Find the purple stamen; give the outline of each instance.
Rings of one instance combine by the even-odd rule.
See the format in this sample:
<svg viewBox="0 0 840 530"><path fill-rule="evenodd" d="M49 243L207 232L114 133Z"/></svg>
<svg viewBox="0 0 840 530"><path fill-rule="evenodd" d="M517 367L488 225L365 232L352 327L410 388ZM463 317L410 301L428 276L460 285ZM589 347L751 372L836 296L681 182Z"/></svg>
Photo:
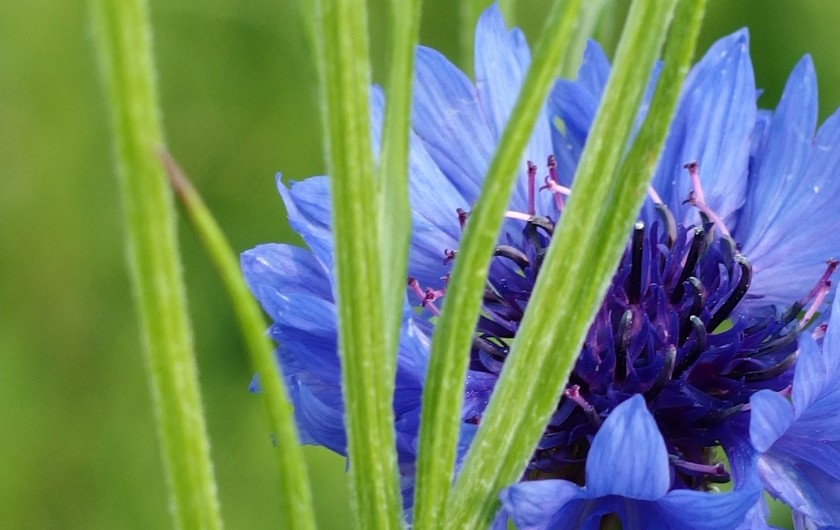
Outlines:
<svg viewBox="0 0 840 530"><path fill-rule="evenodd" d="M697 162L691 162L683 165L689 172L693 190L689 196L688 202L694 206L708 217L715 226L720 230L721 234L727 237L731 237L730 233L723 221L706 203L705 198L700 181L699 172L699 166Z"/></svg>
<svg viewBox="0 0 840 530"><path fill-rule="evenodd" d="M440 298L445 294L445 290L435 290L428 288L424 290L421 287L419 283L415 278L409 277L406 284L411 288L412 292L420 299L422 307L428 309L433 315L438 316L440 315L440 311L433 302Z"/></svg>
<svg viewBox="0 0 840 530"><path fill-rule="evenodd" d="M536 211L535 204L535 182L537 170L537 166L529 160L527 163L527 172L528 184L527 188L528 196L527 198L528 202L528 214L531 216L535 215Z"/></svg>

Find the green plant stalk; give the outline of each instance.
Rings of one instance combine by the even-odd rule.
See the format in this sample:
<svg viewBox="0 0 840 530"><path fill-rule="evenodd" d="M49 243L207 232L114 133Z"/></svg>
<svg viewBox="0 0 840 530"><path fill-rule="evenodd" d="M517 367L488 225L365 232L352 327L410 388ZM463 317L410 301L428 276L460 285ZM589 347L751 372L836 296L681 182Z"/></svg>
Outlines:
<svg viewBox="0 0 840 530"><path fill-rule="evenodd" d="M557 64L563 59L565 46L573 38L583 10L583 0L570 0L552 10L545 27L554 29L544 32L536 48L533 60L510 118L502 135L491 163L479 198L467 224L444 301L442 312L433 336L429 368L424 388L420 427L420 440L415 497L415 526L421 529L440 527L444 522L443 515L451 486L461 423L460 419L466 373L474 331L480 308L489 265L523 152L530 138L532 130L553 82Z"/></svg>
<svg viewBox="0 0 840 530"><path fill-rule="evenodd" d="M316 0L316 44L322 95L322 109L327 139L327 159L332 195L332 224L334 237L339 318L339 354L342 370L352 506L358 528L397 529L402 523L392 404L394 381L388 374L387 321L385 315L379 220L377 186L371 149L369 101L370 79L365 0Z"/></svg>
<svg viewBox="0 0 840 530"><path fill-rule="evenodd" d="M583 56L587 41L591 36L601 16L602 11L606 4L607 0L587 0L584 15L581 20L580 27L575 36L566 48L566 56L559 66L557 76L566 79L571 79L575 78Z"/></svg>
<svg viewBox="0 0 840 530"><path fill-rule="evenodd" d="M474 54L473 49L476 23L481 13L487 6L487 2L483 0L461 0L459 12L459 35L460 63L461 69L469 75L473 70Z"/></svg>
<svg viewBox="0 0 840 530"><path fill-rule="evenodd" d="M389 355L383 359L385 376L391 380L395 378L396 360L406 288L407 264L411 227L411 218L408 191L409 142L414 52L418 40L421 15L421 2L417 0L391 0L391 32L389 78L386 90L386 106L384 120L380 163L377 174L377 195L379 202L380 250L387 338L386 351Z"/></svg>
<svg viewBox="0 0 840 530"><path fill-rule="evenodd" d="M546 424L559 399L587 331L626 244L627 235L638 210L665 139L683 79L689 67L702 18L704 0L682 1L666 51L665 67L645 123L624 163L620 162L639 103L674 8L675 1L634 2L619 48L618 56L577 173L574 189L552 242L517 336L452 495L448 515L454 527L483 527L491 522L497 509L496 495L503 487L518 480L534 450ZM587 279L582 283L563 281L569 278ZM656 36L649 28L663 28Z"/></svg>
<svg viewBox="0 0 840 530"><path fill-rule="evenodd" d="M266 325L260 309L246 285L233 250L215 219L198 192L168 153L162 152L161 157L172 187L183 206L208 256L216 268L229 297L250 357L251 366L258 374L260 388L269 423L276 441L275 449L278 461L279 488L282 528L312 530L316 527L309 480L304 455L299 443L292 408L277 364L274 358L274 346L265 333Z"/></svg>
<svg viewBox="0 0 840 530"><path fill-rule="evenodd" d="M154 78L152 39L147 2L140 0L109 1L93 0L91 6L97 49L110 104L118 174L126 223L129 266L144 339L148 371L161 444L175 526L179 528L218 529L222 525L201 401L175 228L173 199L156 152L164 143Z"/></svg>

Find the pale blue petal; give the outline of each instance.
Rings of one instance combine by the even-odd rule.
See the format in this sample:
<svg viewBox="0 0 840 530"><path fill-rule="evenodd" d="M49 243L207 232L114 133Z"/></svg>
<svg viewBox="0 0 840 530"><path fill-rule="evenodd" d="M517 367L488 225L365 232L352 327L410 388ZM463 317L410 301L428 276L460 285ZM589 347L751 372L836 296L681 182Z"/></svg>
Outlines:
<svg viewBox="0 0 840 530"><path fill-rule="evenodd" d="M777 393L767 390L762 390L751 397L750 401L751 409L750 436L753 444L758 451L763 452L767 451L785 432L794 421L793 411L789 402Z"/></svg>
<svg viewBox="0 0 840 530"><path fill-rule="evenodd" d="M668 491L670 484L670 474L667 451L661 434L653 418L647 409L644 398L637 394L617 406L610 414L594 438L586 463L586 484L589 494L596 497L614 495L644 500L655 500L661 498Z"/></svg>

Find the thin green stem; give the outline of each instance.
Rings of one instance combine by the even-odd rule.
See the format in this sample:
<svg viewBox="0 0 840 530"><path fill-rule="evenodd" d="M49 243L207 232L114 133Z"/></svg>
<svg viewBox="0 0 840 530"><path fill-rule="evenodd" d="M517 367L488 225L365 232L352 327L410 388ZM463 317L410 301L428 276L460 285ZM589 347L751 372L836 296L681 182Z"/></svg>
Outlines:
<svg viewBox="0 0 840 530"><path fill-rule="evenodd" d="M172 196L156 152L164 143L154 78L151 31L146 0L93 0L91 6L99 58L110 102L118 174L125 214L129 263L144 339L149 374L175 525L179 528L218 529L222 526L200 394L176 235Z"/></svg>
<svg viewBox="0 0 840 530"><path fill-rule="evenodd" d="M377 189L370 139L369 89L370 83L365 0L317 0L316 5L316 40L322 89L322 109L327 137L327 158L332 194L332 223L334 236L339 317L339 352L342 368L352 503L358 527L388 529L400 527L402 523L392 404L394 381L389 373L388 328L385 314L379 219Z"/></svg>
<svg viewBox="0 0 840 530"><path fill-rule="evenodd" d="M274 358L272 341L265 334L266 324L259 307L247 288L233 250L215 219L197 191L168 153L162 152L161 157L172 187L182 204L208 256L216 268L230 299L248 350L252 367L258 374L259 383L269 424L275 437L275 451L278 459L279 499L283 528L308 530L316 528L310 488L303 451L299 444L292 408L278 367Z"/></svg>
<svg viewBox="0 0 840 530"><path fill-rule="evenodd" d="M411 219L408 192L408 174L409 142L414 50L418 40L421 14L421 0L391 0L391 50L389 78L386 90L386 112L384 118L381 159L377 174L377 196L379 200L381 246L380 250L387 338L386 351L390 354L383 365L388 378L393 379L395 375L395 365L406 287L406 273L411 227Z"/></svg>
<svg viewBox="0 0 840 530"><path fill-rule="evenodd" d="M487 2L482 0L461 0L459 14L459 46L461 55L460 65L463 71L468 73L473 71L474 51L473 53L475 30L476 23L483 9L487 8Z"/></svg>
<svg viewBox="0 0 840 530"><path fill-rule="evenodd" d="M498 508L497 493L520 478L556 405L589 327L624 248L629 227L635 218L665 136L679 90L660 89L637 145L620 172L619 168L652 67L660 50L677 1L673 0L634 1L621 39L616 60L576 174L573 191L545 259L518 333L448 504L447 519L456 528L477 528L489 526ZM679 72L668 77L678 87L691 56L669 53L667 69ZM693 48L697 25L690 32L675 31L675 49Z"/></svg>
<svg viewBox="0 0 840 530"><path fill-rule="evenodd" d="M415 502L415 521L418 528L436 528L444 524L443 513L450 492L460 428L460 417L469 352L480 307L489 264L523 151L552 84L557 65L564 55L565 45L573 38L583 7L583 0L570 0L553 10L545 26L553 31L545 31L535 50L534 58L491 163L479 198L467 224L439 320L434 333L429 368L424 388Z"/></svg>

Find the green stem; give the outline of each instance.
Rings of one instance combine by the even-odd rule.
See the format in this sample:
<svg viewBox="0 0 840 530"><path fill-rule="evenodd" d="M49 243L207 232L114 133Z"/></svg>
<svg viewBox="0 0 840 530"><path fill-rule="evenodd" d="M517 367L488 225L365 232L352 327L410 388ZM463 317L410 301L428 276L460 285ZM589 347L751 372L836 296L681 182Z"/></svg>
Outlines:
<svg viewBox="0 0 840 530"><path fill-rule="evenodd" d="M384 367L388 378L393 379L395 375L396 358L406 289L407 264L411 226L411 218L408 191L409 140L414 51L418 40L421 14L421 2L417 0L391 0L391 42L389 48L391 52L389 78L386 90L386 109L383 128L380 166L377 175L377 196L379 200L381 246L380 250L387 338L386 350L390 354Z"/></svg>
<svg viewBox="0 0 840 530"><path fill-rule="evenodd" d="M626 244L628 229L638 212L648 182L664 142L682 82L690 62L702 15L702 0L681 7L666 54L666 64L647 118L624 164L622 158L648 78L675 7L675 0L634 1L618 50L616 61L578 168L574 189L545 259L524 318L449 503L448 519L456 527L487 527L498 508L497 492L520 477L557 403L590 324Z"/></svg>
<svg viewBox="0 0 840 530"><path fill-rule="evenodd" d="M482 0L461 0L459 12L459 46L461 55L460 66L463 71L469 73L473 71L474 51L473 53L475 31L476 23L483 9L487 8L487 2Z"/></svg>
<svg viewBox="0 0 840 530"><path fill-rule="evenodd" d="M563 59L566 44L573 38L583 7L583 0L570 0L552 10L546 25L551 31L545 31L535 50L534 57L509 121L502 135L476 205L470 215L444 300L441 317L436 326L427 377L424 387L415 501L415 521L418 528L436 528L444 523L443 514L450 491L460 429L460 419L465 378L474 331L480 308L488 267L522 155L540 111L552 85L557 66Z"/></svg>
<svg viewBox="0 0 840 530"><path fill-rule="evenodd" d="M174 519L176 527L216 529L222 525L197 377L197 372L177 244L172 197L155 150L164 143L154 78L151 29L149 24L147 3L143 0L93 0L91 6L99 58L110 102L119 179L126 221L129 264L145 343L150 380Z"/></svg>
<svg viewBox="0 0 840 530"><path fill-rule="evenodd" d="M315 529L315 520L304 454L299 444L292 408L278 367L275 361L273 344L265 333L266 325L259 307L247 288L234 253L224 234L199 194L168 153L162 152L161 157L173 189L180 200L204 248L217 270L230 299L249 353L252 368L258 373L260 388L269 422L276 440L275 451L278 459L279 497L283 527L305 530Z"/></svg>
<svg viewBox="0 0 840 530"><path fill-rule="evenodd" d="M379 202L371 148L369 102L370 79L365 0L317 0L316 5L317 46L322 89L322 109L327 137L327 157L332 196L332 224L334 237L339 318L339 352L342 368L352 503L358 527L384 529L400 527L402 523L392 404L394 382L388 359L393 356L386 351L389 335L384 303Z"/></svg>

